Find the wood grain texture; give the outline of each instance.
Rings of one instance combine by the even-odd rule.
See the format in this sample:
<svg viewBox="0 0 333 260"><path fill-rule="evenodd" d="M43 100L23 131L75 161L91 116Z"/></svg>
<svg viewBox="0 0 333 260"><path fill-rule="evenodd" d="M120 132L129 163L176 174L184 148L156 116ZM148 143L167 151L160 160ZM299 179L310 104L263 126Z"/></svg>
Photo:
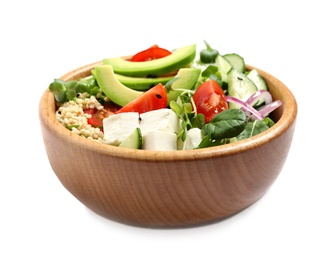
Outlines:
<svg viewBox="0 0 333 260"><path fill-rule="evenodd" d="M152 227L182 227L200 225L220 220L241 211L255 202L262 197L277 178L286 160L293 137L297 114L297 103L292 93L283 83L268 73L258 69L259 73L265 78L274 99L280 99L284 104L272 114L277 124L265 132L249 139L226 145L190 151L148 151L114 147L87 140L69 131L58 122L55 117L55 101L51 92L47 89L41 98L39 106L39 114L42 133L46 151L52 168L64 187L83 204L94 212L111 220L135 226ZM62 76L64 80L77 79L88 75L97 62L77 69Z"/></svg>

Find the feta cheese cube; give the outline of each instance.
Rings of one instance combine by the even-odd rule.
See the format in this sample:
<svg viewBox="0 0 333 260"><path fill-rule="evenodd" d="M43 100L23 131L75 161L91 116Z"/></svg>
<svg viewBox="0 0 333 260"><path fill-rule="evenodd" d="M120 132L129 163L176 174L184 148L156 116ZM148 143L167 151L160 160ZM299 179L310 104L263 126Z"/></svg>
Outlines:
<svg viewBox="0 0 333 260"><path fill-rule="evenodd" d="M103 120L104 139L107 144L116 145L118 145L123 141L138 127L139 127L139 114L136 112L127 112L125 113L115 114L111 115Z"/></svg>
<svg viewBox="0 0 333 260"><path fill-rule="evenodd" d="M163 151L170 150L177 150L177 134L173 133L169 131L159 130L153 130L148 133L144 135L143 136L143 147L141 147L145 150L158 150L160 151L165 150Z"/></svg>
<svg viewBox="0 0 333 260"><path fill-rule="evenodd" d="M197 128L193 128L187 131L187 133L186 138L183 145L183 149L186 150L191 150L197 148L201 141L202 141L203 137L201 130L202 129Z"/></svg>
<svg viewBox="0 0 333 260"><path fill-rule="evenodd" d="M147 112L140 114L140 128L143 136L144 135L145 135L151 131L156 130L169 131L173 133L178 133L180 129L180 121L177 115L170 109L164 108L166 109L160 109Z"/></svg>

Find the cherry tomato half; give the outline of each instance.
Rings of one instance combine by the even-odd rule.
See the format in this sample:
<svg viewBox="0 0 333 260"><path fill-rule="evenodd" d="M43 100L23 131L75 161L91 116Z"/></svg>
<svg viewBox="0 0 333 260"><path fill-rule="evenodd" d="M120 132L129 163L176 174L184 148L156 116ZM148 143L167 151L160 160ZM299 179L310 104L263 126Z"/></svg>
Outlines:
<svg viewBox="0 0 333 260"><path fill-rule="evenodd" d="M228 109L228 103L225 94L223 90L217 82L213 80L207 80L200 85L195 92L193 96L193 99L196 106L197 112L203 114L205 117L205 122L207 123L217 114L224 110Z"/></svg>
<svg viewBox="0 0 333 260"><path fill-rule="evenodd" d="M132 101L117 111L116 113L129 112L135 112L142 113L167 107L167 94L166 90L163 85L163 84L160 83L145 92L137 98Z"/></svg>
<svg viewBox="0 0 333 260"><path fill-rule="evenodd" d="M103 119L108 117L109 115L117 113L115 112L121 108L117 105L113 104L105 104L103 105L104 109L99 110L95 108L91 109L84 109L84 113L87 114L91 115L91 117L87 119L88 123L94 127L97 127L103 130Z"/></svg>
<svg viewBox="0 0 333 260"><path fill-rule="evenodd" d="M157 45L155 45L151 47L136 54L131 57L130 61L137 62L141 62L158 59L165 57L171 54L171 52L163 48L161 48Z"/></svg>

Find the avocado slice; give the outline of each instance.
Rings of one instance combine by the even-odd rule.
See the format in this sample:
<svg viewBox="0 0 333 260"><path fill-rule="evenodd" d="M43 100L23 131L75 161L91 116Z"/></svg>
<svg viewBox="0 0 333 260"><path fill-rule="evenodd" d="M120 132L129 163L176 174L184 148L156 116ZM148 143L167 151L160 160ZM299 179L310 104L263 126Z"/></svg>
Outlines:
<svg viewBox="0 0 333 260"><path fill-rule="evenodd" d="M112 65L114 72L118 74L135 77L156 77L170 73L179 69L186 66L193 61L196 55L196 43L191 45L185 46L177 49L167 56L162 58L143 62L132 62L124 59L120 57L104 59L102 64L107 64Z"/></svg>
<svg viewBox="0 0 333 260"><path fill-rule="evenodd" d="M199 68L181 68L175 77L176 79L172 84L167 94L168 99L168 103L173 100L176 100L179 95L182 92L176 89L187 89L189 90L193 88L193 87L197 82L201 73L201 69Z"/></svg>
<svg viewBox="0 0 333 260"><path fill-rule="evenodd" d="M135 90L144 91L160 83L164 84L173 78L175 77L173 76L169 76L153 78L136 77L132 77L119 74L115 74L117 78L121 83L130 88Z"/></svg>
<svg viewBox="0 0 333 260"><path fill-rule="evenodd" d="M141 95L144 92L134 90L127 87L120 82L117 78L111 65L101 64L103 65L98 65L94 68L92 73L96 79L98 84L101 89L110 100L115 103L121 106L124 106Z"/></svg>

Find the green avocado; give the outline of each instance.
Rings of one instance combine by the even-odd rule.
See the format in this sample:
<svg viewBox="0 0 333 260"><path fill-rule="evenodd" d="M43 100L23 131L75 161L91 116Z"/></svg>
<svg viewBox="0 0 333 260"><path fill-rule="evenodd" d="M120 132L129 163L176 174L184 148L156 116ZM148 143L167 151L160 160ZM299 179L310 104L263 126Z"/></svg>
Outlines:
<svg viewBox="0 0 333 260"><path fill-rule="evenodd" d="M196 55L196 43L191 45L185 46L177 49L167 56L162 58L143 62L132 62L124 59L120 57L104 59L102 64L107 64L112 65L114 72L118 74L135 77L156 77L170 73L175 71L183 67L185 67L193 61Z"/></svg>
<svg viewBox="0 0 333 260"><path fill-rule="evenodd" d="M127 87L120 82L117 78L111 65L103 65L105 64L96 66L93 70L92 73L96 79L97 83L106 96L113 102L121 106L124 106L141 95L144 92L134 90Z"/></svg>
<svg viewBox="0 0 333 260"><path fill-rule="evenodd" d="M201 73L201 69L199 68L180 68L178 72L176 76L175 75L176 80L173 82L169 91L167 94L168 99L168 103L173 100L175 101L181 92L182 91L176 90L179 89L185 89L189 90L193 88L193 87L197 82Z"/></svg>
<svg viewBox="0 0 333 260"><path fill-rule="evenodd" d="M169 76L153 78L133 77L117 74L115 74L117 78L121 83L130 88L135 90L144 91L160 83L164 84L170 80L174 78L174 76Z"/></svg>

